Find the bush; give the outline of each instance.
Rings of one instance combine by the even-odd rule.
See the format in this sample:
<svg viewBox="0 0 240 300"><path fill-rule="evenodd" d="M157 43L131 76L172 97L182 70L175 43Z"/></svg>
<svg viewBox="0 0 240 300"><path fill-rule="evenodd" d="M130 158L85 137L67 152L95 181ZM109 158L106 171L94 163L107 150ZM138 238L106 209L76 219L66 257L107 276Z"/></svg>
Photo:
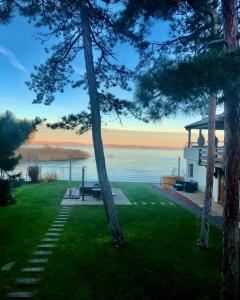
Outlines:
<svg viewBox="0 0 240 300"><path fill-rule="evenodd" d="M4 180L0 179L0 205L3 205L12 204L16 202L14 198L11 194L11 192L9 180Z"/></svg>
<svg viewBox="0 0 240 300"><path fill-rule="evenodd" d="M57 174L55 171L49 172L47 171L44 175L43 181L45 182L49 182L56 181L58 179Z"/></svg>
<svg viewBox="0 0 240 300"><path fill-rule="evenodd" d="M21 186L25 184L25 180L22 178L18 179L20 180L14 180L10 182L11 189L12 188L16 188Z"/></svg>
<svg viewBox="0 0 240 300"><path fill-rule="evenodd" d="M37 166L29 166L28 169L28 175L30 178L32 183L37 183L39 180L40 168Z"/></svg>

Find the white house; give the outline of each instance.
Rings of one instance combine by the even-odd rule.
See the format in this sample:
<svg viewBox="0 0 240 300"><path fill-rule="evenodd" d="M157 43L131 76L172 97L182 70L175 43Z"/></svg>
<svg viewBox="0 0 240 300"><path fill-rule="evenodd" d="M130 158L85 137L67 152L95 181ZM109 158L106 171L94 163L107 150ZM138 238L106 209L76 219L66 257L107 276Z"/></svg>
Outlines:
<svg viewBox="0 0 240 300"><path fill-rule="evenodd" d="M208 130L208 117L189 125L185 126L185 128L188 132L188 141L186 146L184 149L184 157L186 160L186 181L193 180L198 183L198 190L204 192L206 184L206 176L207 154L208 146L202 135L202 130ZM213 190L213 195L214 201L220 203L218 204L223 204L224 196L224 181L223 158L223 149L224 143L217 140L216 141L215 164L215 168ZM224 130L224 114L216 115L216 130ZM197 142L192 142L191 134L193 130L199 130L199 137Z"/></svg>

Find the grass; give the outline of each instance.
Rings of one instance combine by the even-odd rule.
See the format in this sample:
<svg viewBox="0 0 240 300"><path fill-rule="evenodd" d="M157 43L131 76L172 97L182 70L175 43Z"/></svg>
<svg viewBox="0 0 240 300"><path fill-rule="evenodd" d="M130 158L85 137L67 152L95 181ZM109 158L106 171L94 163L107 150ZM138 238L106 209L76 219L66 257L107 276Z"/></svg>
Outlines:
<svg viewBox="0 0 240 300"><path fill-rule="evenodd" d="M66 149L57 147L51 148L52 147L36 148L27 147L29 148L21 147L18 151L17 149L17 154L20 154L22 158L21 159L21 163L28 162L36 162L40 161L44 162L49 161L62 161L69 160L70 155L72 159L85 159L89 157L89 155L86 151L70 149Z"/></svg>
<svg viewBox="0 0 240 300"><path fill-rule="evenodd" d="M44 272L40 283L36 291L35 299L72 299L115 299L145 299L189 299L193 300L218 299L220 276L220 265L221 231L217 228L211 225L211 248L206 251L199 249L196 245L200 225L197 217L178 206L169 206L169 200L155 193L143 184L121 183L113 185L121 188L131 201L140 202L163 202L167 205L143 206L144 205L118 207L119 218L128 244L122 249L114 249L111 245L103 207L95 206L88 206L74 207L71 216L66 225L61 238ZM0 279L1 283L0 298L13 286L14 280L20 273L20 268L27 265L28 260L55 217L60 207L60 202L67 184L62 182L24 186L16 191L17 205L0 208L0 259L1 265L9 261L16 261L16 265L8 272L0 272Z"/></svg>

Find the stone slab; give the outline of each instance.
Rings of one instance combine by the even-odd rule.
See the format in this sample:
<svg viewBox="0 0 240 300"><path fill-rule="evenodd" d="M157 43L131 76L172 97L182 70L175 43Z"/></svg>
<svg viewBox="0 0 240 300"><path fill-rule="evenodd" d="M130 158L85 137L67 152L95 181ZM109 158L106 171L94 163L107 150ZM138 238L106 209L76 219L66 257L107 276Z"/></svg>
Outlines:
<svg viewBox="0 0 240 300"><path fill-rule="evenodd" d="M61 220L61 222L57 222L54 220L52 224L53 225L58 226L59 224L60 227L65 225L66 223L66 221L62 222Z"/></svg>
<svg viewBox="0 0 240 300"><path fill-rule="evenodd" d="M15 280L15 284L20 285L24 285L28 286L29 285L36 285L39 281L39 279L37 278L18 278Z"/></svg>
<svg viewBox="0 0 240 300"><path fill-rule="evenodd" d="M66 224L62 224L56 223L58 224L54 223L50 226L53 227L64 227L65 225Z"/></svg>
<svg viewBox="0 0 240 300"><path fill-rule="evenodd" d="M16 298L23 299L30 298L34 295L33 294L32 292L21 291L17 291L15 292L11 292L6 295L7 298L9 298L18 299Z"/></svg>
<svg viewBox="0 0 240 300"><path fill-rule="evenodd" d="M32 253L34 254L32 255L41 255L39 256L44 255L51 255L52 253L52 251L36 251Z"/></svg>
<svg viewBox="0 0 240 300"><path fill-rule="evenodd" d="M84 197L84 201L81 200L81 195L78 199L74 199L68 198L65 196L68 195L68 189L61 203L63 205L75 206L76 205L103 205L103 201L101 200L97 200L95 197L91 196L86 196ZM112 188L112 192L114 196L113 198L116 205L132 205L131 203L121 189L117 188ZM77 187L76 189L76 193L78 192L79 194L79 190ZM72 190L74 189L73 187Z"/></svg>
<svg viewBox="0 0 240 300"><path fill-rule="evenodd" d="M61 233L53 232L48 232L44 235L54 237L60 237L61 235Z"/></svg>
<svg viewBox="0 0 240 300"><path fill-rule="evenodd" d="M38 245L38 248L53 248L57 245L53 244L42 244Z"/></svg>
<svg viewBox="0 0 240 300"><path fill-rule="evenodd" d="M43 238L42 241L45 242L55 242L59 240L59 238Z"/></svg>
<svg viewBox="0 0 240 300"><path fill-rule="evenodd" d="M67 220L66 219L64 220L55 219L54 222L54 224L65 224Z"/></svg>
<svg viewBox="0 0 240 300"><path fill-rule="evenodd" d="M70 215L70 213L60 213L56 216L59 218L68 218Z"/></svg>
<svg viewBox="0 0 240 300"><path fill-rule="evenodd" d="M50 228L49 231L58 232L62 231L64 229L62 228Z"/></svg>
<svg viewBox="0 0 240 300"><path fill-rule="evenodd" d="M34 273L39 272L43 272L44 271L44 267L24 267L26 268L22 268L21 272L29 272L29 273L33 272Z"/></svg>
<svg viewBox="0 0 240 300"><path fill-rule="evenodd" d="M46 259L41 259L43 258L39 259L30 259L29 262L34 264L38 264L47 263L48 261L47 257Z"/></svg>
<svg viewBox="0 0 240 300"><path fill-rule="evenodd" d="M3 264L3 268L2 266L1 271L8 271L15 265L15 261L7 263L4 265Z"/></svg>

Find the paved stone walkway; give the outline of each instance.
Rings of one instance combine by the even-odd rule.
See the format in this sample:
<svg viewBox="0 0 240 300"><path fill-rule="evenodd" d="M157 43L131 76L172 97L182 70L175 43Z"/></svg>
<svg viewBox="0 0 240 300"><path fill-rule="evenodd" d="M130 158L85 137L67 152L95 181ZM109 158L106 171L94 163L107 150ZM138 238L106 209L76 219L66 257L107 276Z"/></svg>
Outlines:
<svg viewBox="0 0 240 300"><path fill-rule="evenodd" d="M202 214L202 208L201 208L190 200L184 196L178 193L174 193L174 191L169 189L164 190L154 184L145 184L148 186L154 191L164 196L173 202L183 207L187 210L199 216L203 215ZM223 224L223 217L221 216L211 216L210 222L215 225L221 228L222 228Z"/></svg>
<svg viewBox="0 0 240 300"><path fill-rule="evenodd" d="M32 258L29 260L27 265L21 269L21 277L16 278L14 285L13 291L9 292L5 297L12 299L26 299L34 297L34 290L41 278L41 274L44 274L45 267L49 260L50 255L52 254L55 246L61 236L62 231L70 215L72 208L71 206L63 206L60 210L49 230L41 240L42 243L37 246L38 250L34 251L32 254Z"/></svg>
<svg viewBox="0 0 240 300"><path fill-rule="evenodd" d="M71 188L71 193L73 196L73 198L69 198L69 189L67 189L61 204L66 206L69 205L73 206L74 205L103 205L103 201L100 199L98 200L94 197L89 195L85 195L84 197L84 201L82 201L82 197L79 193L79 188ZM121 189L117 188L112 188L113 199L115 204L118 205L131 205L131 203Z"/></svg>

